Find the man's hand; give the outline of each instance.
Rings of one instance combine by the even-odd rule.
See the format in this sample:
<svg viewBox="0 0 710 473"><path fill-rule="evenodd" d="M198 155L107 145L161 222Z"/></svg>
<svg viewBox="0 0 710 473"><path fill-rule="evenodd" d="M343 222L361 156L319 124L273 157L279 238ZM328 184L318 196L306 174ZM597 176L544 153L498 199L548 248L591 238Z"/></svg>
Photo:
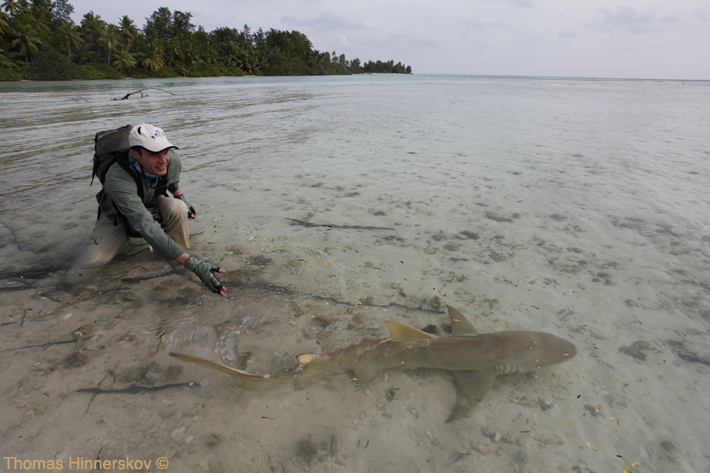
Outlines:
<svg viewBox="0 0 710 473"><path fill-rule="evenodd" d="M226 289L215 276L214 273L227 273L224 269L219 268L216 264L200 260L194 257L190 256L185 263L185 267L196 274L204 285L211 291L216 293L223 297L226 297Z"/></svg>
<svg viewBox="0 0 710 473"><path fill-rule="evenodd" d="M184 202L188 208L188 219L191 220L195 218L196 216L196 212L193 206L192 206L187 202L185 197L184 194L180 193L179 195L173 195L173 197L178 199Z"/></svg>

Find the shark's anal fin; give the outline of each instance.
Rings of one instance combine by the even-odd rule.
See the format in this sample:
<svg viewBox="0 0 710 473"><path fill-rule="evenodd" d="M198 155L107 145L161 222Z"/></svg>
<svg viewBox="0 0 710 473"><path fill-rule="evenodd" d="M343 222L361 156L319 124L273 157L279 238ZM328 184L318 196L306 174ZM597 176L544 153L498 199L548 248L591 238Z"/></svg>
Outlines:
<svg viewBox="0 0 710 473"><path fill-rule="evenodd" d="M466 418L470 412L485 396L492 387L496 374L494 373L479 371L449 371L453 375L457 393L456 401L447 422L450 422L462 418Z"/></svg>
<svg viewBox="0 0 710 473"><path fill-rule="evenodd" d="M448 305L447 304L448 313L451 321L452 333L453 336L469 336L478 335L479 333L470 321L463 316L460 311Z"/></svg>
<svg viewBox="0 0 710 473"><path fill-rule="evenodd" d="M390 332L390 339L393 341L415 340L420 339L429 339L436 338L436 336L424 332L408 325L392 321L384 321Z"/></svg>

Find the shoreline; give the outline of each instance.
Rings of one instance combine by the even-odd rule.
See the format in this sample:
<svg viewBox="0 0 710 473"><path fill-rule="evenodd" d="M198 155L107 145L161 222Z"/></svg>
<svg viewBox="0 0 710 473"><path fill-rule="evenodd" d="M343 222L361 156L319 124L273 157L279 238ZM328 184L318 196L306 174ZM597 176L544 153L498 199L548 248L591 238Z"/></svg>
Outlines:
<svg viewBox="0 0 710 473"><path fill-rule="evenodd" d="M696 83L701 84L710 83L710 79L673 79L651 78L620 78L586 77L542 76L492 75L462 74L421 74L415 74L420 77L427 76L463 78L515 80L521 81L530 80L557 81L602 82L645 82L668 83ZM107 78L95 79L40 80L30 79L8 80L0 80L0 83L25 82L57 82L90 81L151 80L213 78L269 77L318 77L341 76L414 76L414 73L356 73L358 74L312 75L278 75L274 76L253 74L239 75L198 76L138 77Z"/></svg>
<svg viewBox="0 0 710 473"><path fill-rule="evenodd" d="M319 77L342 76L382 75L389 75L406 76L415 75L412 73L358 73L356 74L337 74L315 75L279 75L275 76L250 74L240 75L198 76L193 77L189 76L148 77L132 77L112 78L90 79L45 80L28 79L10 80L0 80L0 83L23 82L62 82L85 81L111 81L134 80L187 79L210 78L230 78L253 77Z"/></svg>

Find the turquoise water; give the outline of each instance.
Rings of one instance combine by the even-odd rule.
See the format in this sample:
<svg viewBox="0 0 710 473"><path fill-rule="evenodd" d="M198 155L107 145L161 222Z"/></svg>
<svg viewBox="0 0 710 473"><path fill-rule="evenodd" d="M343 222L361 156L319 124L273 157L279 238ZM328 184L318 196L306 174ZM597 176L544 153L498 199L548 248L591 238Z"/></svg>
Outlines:
<svg viewBox="0 0 710 473"><path fill-rule="evenodd" d="M624 81L415 75L308 78L228 78L2 84L0 178L4 323L27 320L2 327L2 350L66 338L79 327L91 326L91 336L78 343L11 351L3 375L3 441L15 456L104 458L165 456L176 471L339 471L573 471L706 471L709 467L702 440L708 432L700 412L707 411L710 254L708 180L710 84L699 82ZM456 396L449 374L436 371L386 372L363 390L339 374L299 391L288 385L257 393L241 389L233 378L168 358L170 348L259 373L270 373L295 364L295 355L306 352L326 353L365 339L386 337L385 319L445 330L444 303L459 308L480 331L543 330L573 341L580 352L572 362L535 374L502 376L468 419L445 423ZM138 244L85 283L71 268L94 224L96 185L89 187L94 132L146 121L162 127L184 156L182 189L198 211L191 253L219 262L226 270L227 300L204 293L196 281ZM124 394L82 395L81 388L119 389L193 382L192 386ZM160 88L122 102L110 100L145 87Z"/></svg>

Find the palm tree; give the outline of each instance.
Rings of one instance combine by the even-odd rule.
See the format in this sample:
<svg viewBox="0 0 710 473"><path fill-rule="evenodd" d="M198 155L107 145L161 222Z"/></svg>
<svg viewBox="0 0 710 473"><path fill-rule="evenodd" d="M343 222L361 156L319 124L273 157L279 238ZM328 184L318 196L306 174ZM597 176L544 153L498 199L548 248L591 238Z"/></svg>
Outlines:
<svg viewBox="0 0 710 473"><path fill-rule="evenodd" d="M144 57L145 58L141 62L142 66L154 72L159 71L164 66L164 62L161 56L159 56L153 52Z"/></svg>
<svg viewBox="0 0 710 473"><path fill-rule="evenodd" d="M142 66L154 72L159 71L164 66L163 53L163 41L160 39L155 39L148 45L149 51L143 54L143 58L141 61Z"/></svg>
<svg viewBox="0 0 710 473"><path fill-rule="evenodd" d="M126 14L119 20L119 30L123 39L127 43L133 41L138 34L138 30L133 21Z"/></svg>
<svg viewBox="0 0 710 473"><path fill-rule="evenodd" d="M293 40L289 37L285 37L283 43L284 45L287 53L289 54L293 51L295 46Z"/></svg>
<svg viewBox="0 0 710 473"><path fill-rule="evenodd" d="M182 49L179 38L173 37L168 43L168 50L170 54L170 58L167 64L172 64L172 63L176 56L179 57L182 55Z"/></svg>
<svg viewBox="0 0 710 473"><path fill-rule="evenodd" d="M0 13L0 35L4 36L9 26L7 22L8 16L4 13Z"/></svg>
<svg viewBox="0 0 710 473"><path fill-rule="evenodd" d="M211 65L218 64L218 60L219 54L215 45L210 43L206 49L206 50L202 56L202 60L206 63Z"/></svg>
<svg viewBox="0 0 710 473"><path fill-rule="evenodd" d="M188 65L196 61L196 55L194 49L193 43L189 40L183 40L181 43L180 54L178 58L183 64Z"/></svg>
<svg viewBox="0 0 710 473"><path fill-rule="evenodd" d="M193 15L189 12L183 12L176 10L173 12L172 31L172 35L173 41L176 37L181 40L191 39L195 26L189 22Z"/></svg>
<svg viewBox="0 0 710 473"><path fill-rule="evenodd" d="M80 31L90 47L87 49L92 49L92 45L98 44L98 39L106 27L106 24L99 15L95 15L92 10L84 15L80 24Z"/></svg>
<svg viewBox="0 0 710 473"><path fill-rule="evenodd" d="M230 67L234 65L240 66L243 62L237 57L241 53L240 49L234 41L230 40L219 45L220 57L221 61L225 66Z"/></svg>
<svg viewBox="0 0 710 473"><path fill-rule="evenodd" d="M74 25L70 23L64 23L60 29L60 35L63 40L65 45L68 50L68 57L71 57L71 53L72 47L77 50L84 44L84 40L83 40L79 31L79 27Z"/></svg>
<svg viewBox="0 0 710 473"><path fill-rule="evenodd" d="M10 14L10 16L16 16L27 6L26 2L19 1L13 0L5 0L1 7L5 12Z"/></svg>
<svg viewBox="0 0 710 473"><path fill-rule="evenodd" d="M29 10L33 18L38 22L43 23L48 23L51 19L50 13L52 9L52 0L31 0L31 5L29 6ZM46 29L49 31L49 28Z"/></svg>
<svg viewBox="0 0 710 473"><path fill-rule="evenodd" d="M101 34L101 35L98 39L98 43L103 47L104 51L108 54L108 58L107 63L110 64L111 62L111 54L119 49L120 43L119 34L116 26L112 25L108 25Z"/></svg>
<svg viewBox="0 0 710 473"><path fill-rule="evenodd" d="M15 38L11 43L13 47L19 47L19 53L25 57L25 63L29 62L28 60L29 54L35 54L39 51L37 45L41 45L41 40L36 35L36 33L31 26L24 24L19 24L15 30Z"/></svg>
<svg viewBox="0 0 710 473"><path fill-rule="evenodd" d="M14 69L19 67L13 59L19 56L19 53L13 52L9 52L7 45L0 53L0 68L7 69Z"/></svg>
<svg viewBox="0 0 710 473"><path fill-rule="evenodd" d="M124 68L129 70L137 64L133 54L124 49L117 53L116 57L113 63L113 66L119 68L120 71L123 72Z"/></svg>

